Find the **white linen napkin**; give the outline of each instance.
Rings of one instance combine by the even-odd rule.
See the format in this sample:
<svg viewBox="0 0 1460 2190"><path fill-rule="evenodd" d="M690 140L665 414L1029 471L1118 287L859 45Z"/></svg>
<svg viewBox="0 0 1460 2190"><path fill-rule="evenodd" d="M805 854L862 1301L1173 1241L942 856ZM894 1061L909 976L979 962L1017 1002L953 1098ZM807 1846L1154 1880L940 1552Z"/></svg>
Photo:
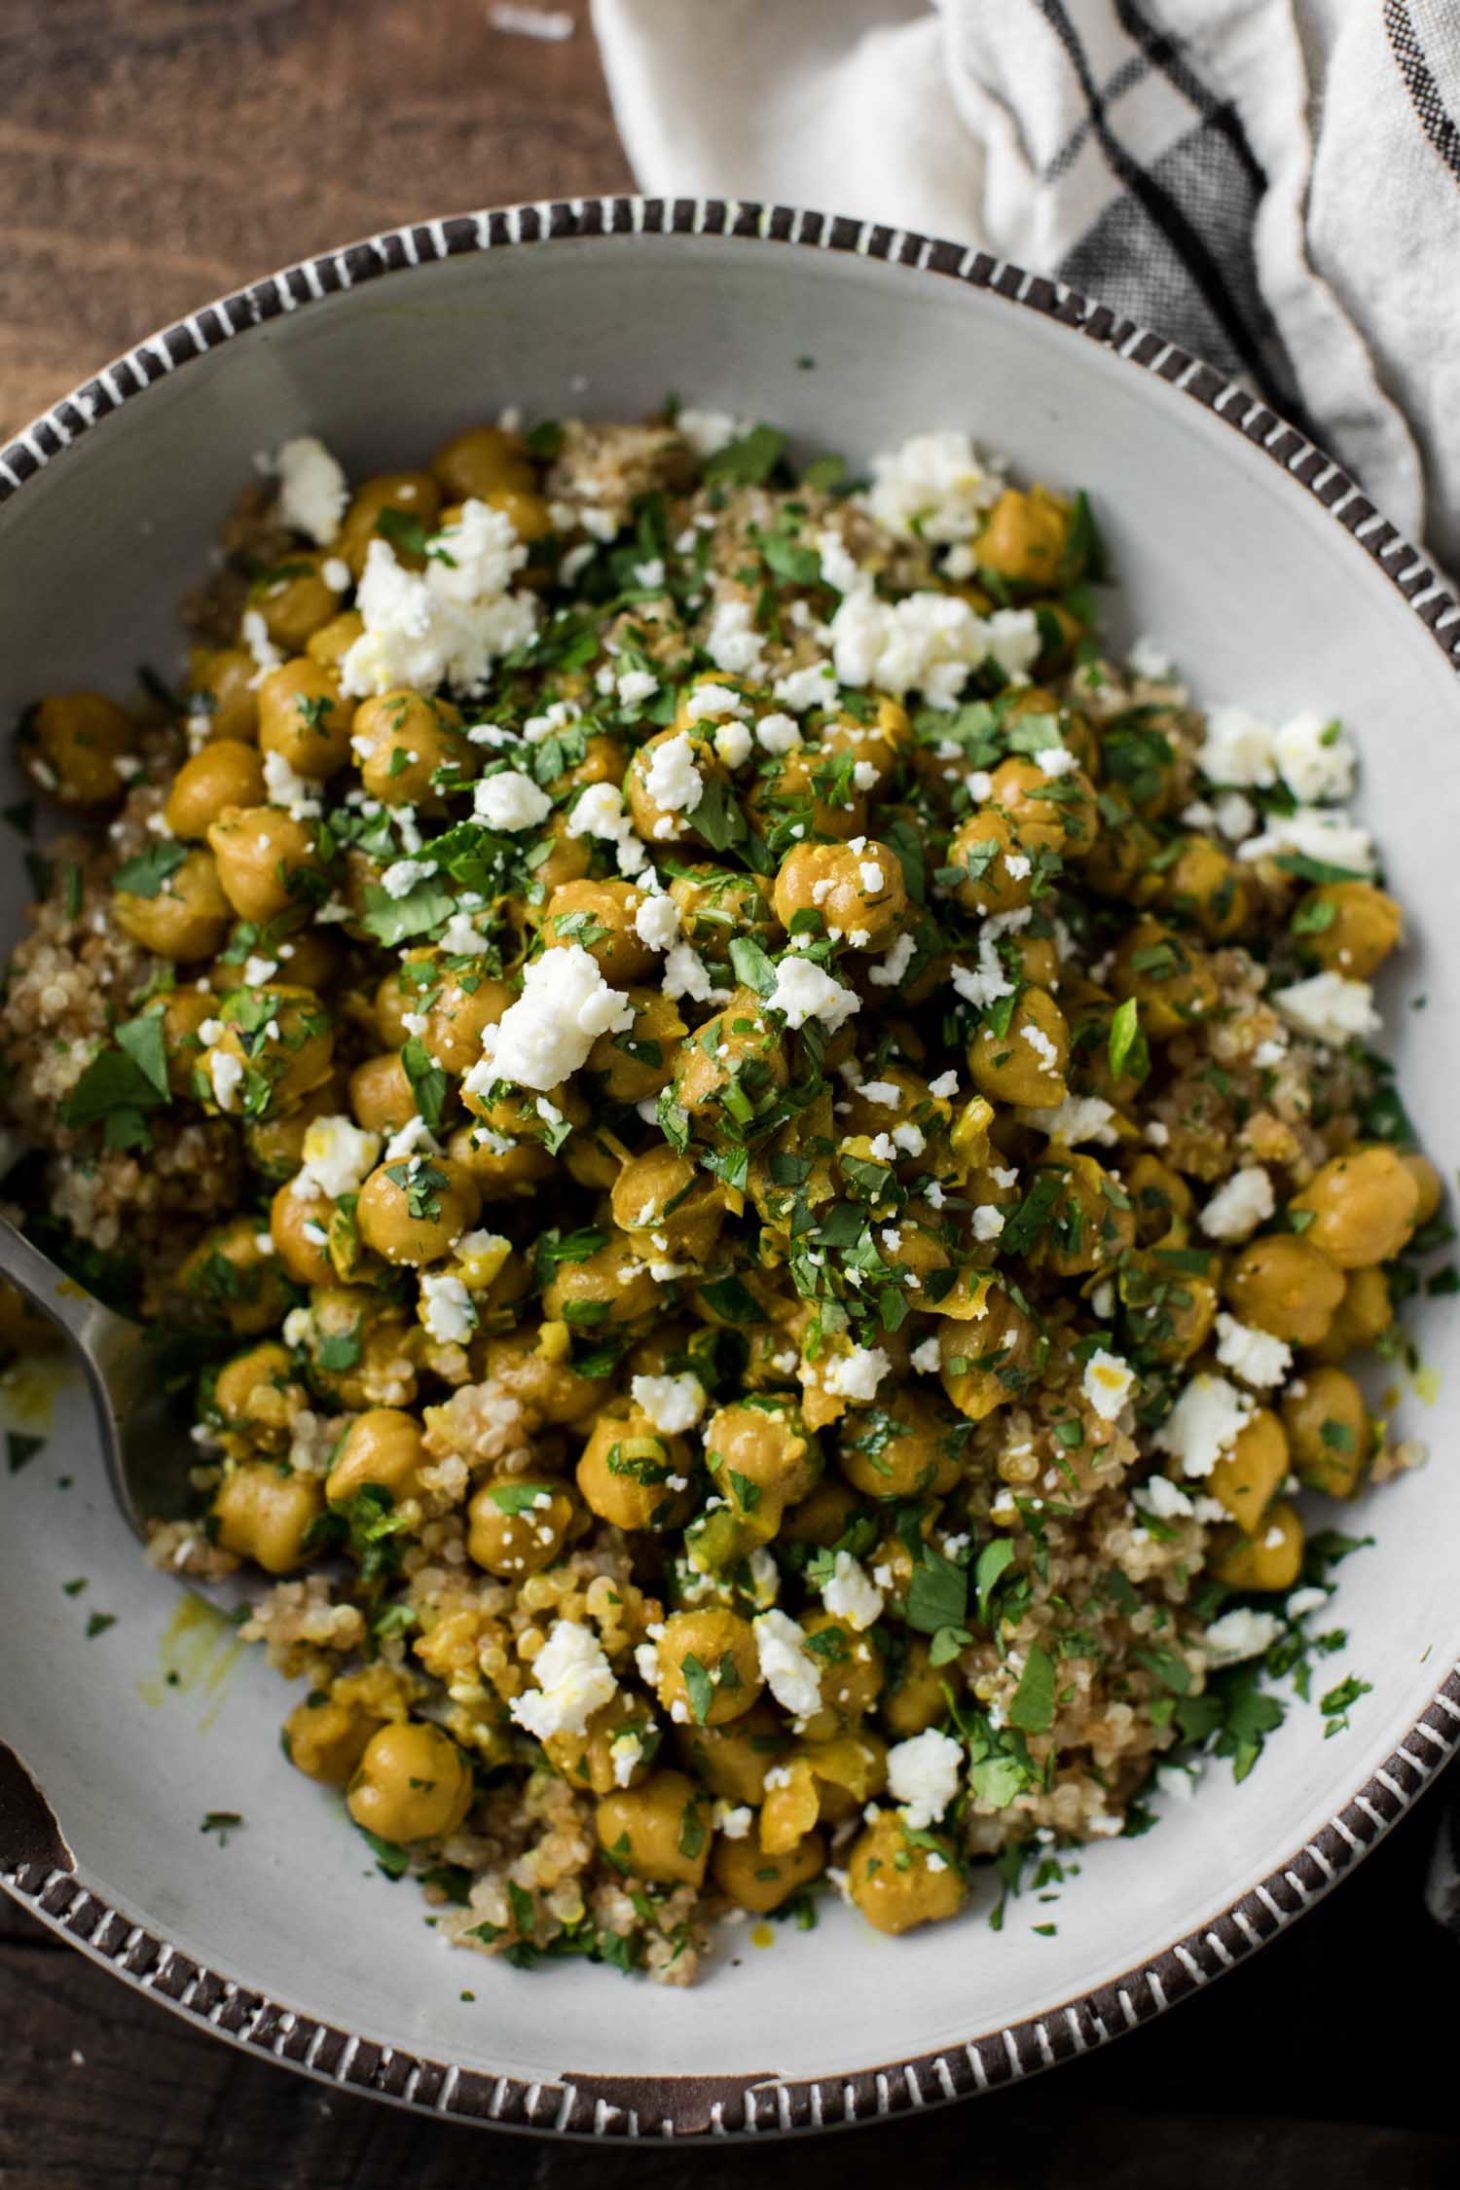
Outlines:
<svg viewBox="0 0 1460 2190"><path fill-rule="evenodd" d="M1455 570L1460 562L1460 10L1447 0L593 0L594 18L620 129L642 187L651 194L736 196L816 207L971 242L1088 291L1246 381L1344 462L1391 518Z"/></svg>

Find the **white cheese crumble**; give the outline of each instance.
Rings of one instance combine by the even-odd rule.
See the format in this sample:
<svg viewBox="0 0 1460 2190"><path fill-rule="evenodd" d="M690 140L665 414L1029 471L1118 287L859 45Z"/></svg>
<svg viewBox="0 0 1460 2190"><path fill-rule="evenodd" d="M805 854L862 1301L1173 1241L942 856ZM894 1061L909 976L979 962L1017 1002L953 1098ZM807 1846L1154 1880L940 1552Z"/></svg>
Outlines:
<svg viewBox="0 0 1460 2190"><path fill-rule="evenodd" d="M541 824L552 810L551 798L532 778L520 771L509 769L486 777L477 784L474 795L475 816L495 829L505 832L516 832Z"/></svg>
<svg viewBox="0 0 1460 2190"><path fill-rule="evenodd" d="M1251 862L1293 852L1366 875L1373 872L1377 861L1371 835L1342 809L1302 806L1289 816L1269 815L1262 833L1239 844L1238 859Z"/></svg>
<svg viewBox="0 0 1460 2190"><path fill-rule="evenodd" d="M609 783L597 783L583 790L568 817L566 826L568 837L591 836L617 846L617 865L624 874L631 875L640 872L649 856L634 830L619 787Z"/></svg>
<svg viewBox="0 0 1460 2190"><path fill-rule="evenodd" d="M762 749L773 756L781 756L802 744L801 731L791 715L780 712L772 712L762 717L756 727L755 736Z"/></svg>
<svg viewBox="0 0 1460 2190"><path fill-rule="evenodd" d="M873 1626L883 1610L883 1595L857 1559L844 1550L835 1553L833 1574L822 1584L822 1598L827 1611L854 1631L860 1632Z"/></svg>
<svg viewBox="0 0 1460 2190"><path fill-rule="evenodd" d="M1282 1621L1275 1613L1239 1607L1223 1614L1206 1628L1201 1642L1210 1666L1222 1666L1236 1663L1262 1655L1282 1631Z"/></svg>
<svg viewBox="0 0 1460 2190"><path fill-rule="evenodd" d="M768 1008L783 1016L788 1029L799 1029L813 1016L834 1032L861 1009L861 1001L854 991L840 984L822 969L804 958L788 955L777 962L775 986L765 1000Z"/></svg>
<svg viewBox="0 0 1460 2190"><path fill-rule="evenodd" d="M679 411L675 420L676 430L702 458L713 456L746 434L751 429L726 412L707 409L686 408Z"/></svg>
<svg viewBox="0 0 1460 2190"><path fill-rule="evenodd" d="M742 721L731 719L720 724L714 735L713 743L717 755L727 768L733 770L741 767L754 751L754 736L749 726Z"/></svg>
<svg viewBox="0 0 1460 2190"><path fill-rule="evenodd" d="M672 1000L687 996L698 1002L709 1000L714 991L713 980L704 960L688 943L678 942L666 951L661 987Z"/></svg>
<svg viewBox="0 0 1460 2190"><path fill-rule="evenodd" d="M941 1366L941 1350L937 1337L929 1337L918 1344L909 1355L912 1368L921 1374L937 1374Z"/></svg>
<svg viewBox="0 0 1460 2190"><path fill-rule="evenodd" d="M380 1134L360 1127L347 1115L333 1114L316 1118L307 1126L302 1143L302 1165L294 1183L294 1191L306 1196L316 1189L333 1201L358 1190L379 1159L382 1143Z"/></svg>
<svg viewBox="0 0 1460 2190"><path fill-rule="evenodd" d="M954 708L973 669L990 656L1011 680L1026 677L1042 645L1035 616L1031 610L1000 609L984 619L959 595L919 591L890 602L876 596L871 575L864 575L854 589L844 594L830 625L836 676L841 683L856 686L871 685L898 698L920 689L931 707Z"/></svg>
<svg viewBox="0 0 1460 2190"><path fill-rule="evenodd" d="M915 1736L893 1744L886 1753L888 1792L903 1809L912 1830L925 1830L939 1820L958 1792L964 1751L960 1742L933 1727Z"/></svg>
<svg viewBox="0 0 1460 2190"><path fill-rule="evenodd" d="M632 1402L649 1418L657 1431L667 1435L685 1434L700 1421L708 1402L704 1387L692 1371L676 1374L634 1376L631 1385Z"/></svg>
<svg viewBox="0 0 1460 2190"><path fill-rule="evenodd" d="M1115 1421L1131 1396L1136 1384L1135 1372L1126 1360L1104 1349L1096 1349L1086 1363L1082 1381L1083 1395L1095 1413L1105 1422Z"/></svg>
<svg viewBox="0 0 1460 2190"><path fill-rule="evenodd" d="M306 779L296 772L285 756L275 751L266 751L261 758L268 804L286 810L294 819L306 819L319 815L322 811L318 784Z"/></svg>
<svg viewBox="0 0 1460 2190"><path fill-rule="evenodd" d="M208 1074L214 1098L220 1110L227 1112L233 1108L235 1096L245 1077L245 1068L242 1060L230 1052L214 1049L207 1054Z"/></svg>
<svg viewBox="0 0 1460 2190"><path fill-rule="evenodd" d="M902 981L915 954L916 947L913 935L904 933L897 938L880 961L868 969L867 977L871 985L879 987L895 987Z"/></svg>
<svg viewBox="0 0 1460 2190"><path fill-rule="evenodd" d="M896 449L874 456L871 461L872 484L865 496L865 507L879 523L899 537L945 544L967 540L982 527L983 518L1004 487L1002 477L979 460L967 433L950 429L913 435Z"/></svg>
<svg viewBox="0 0 1460 2190"><path fill-rule="evenodd" d="M695 761L693 744L687 732L680 732L653 749L644 779L644 787L650 799L668 812L692 813L703 797L704 783Z"/></svg>
<svg viewBox="0 0 1460 2190"><path fill-rule="evenodd" d="M635 910L634 925L636 934L649 948L661 952L670 951L680 933L680 919L678 907L666 893L645 897Z"/></svg>
<svg viewBox="0 0 1460 2190"><path fill-rule="evenodd" d="M1242 1323L1226 1312L1219 1312L1216 1321L1218 1361L1249 1385L1259 1388L1276 1386L1282 1382L1292 1364L1292 1349L1285 1341L1262 1330Z"/></svg>
<svg viewBox="0 0 1460 2190"><path fill-rule="evenodd" d="M477 1322L476 1313L464 1282L458 1276L425 1272L421 1276L420 1320L431 1337L443 1344L464 1344L474 1332Z"/></svg>
<svg viewBox="0 0 1460 2190"><path fill-rule="evenodd" d="M1325 971L1273 992L1271 1000L1291 1026L1314 1041L1339 1048L1352 1038L1362 1038L1378 1032L1382 1023L1369 982L1351 979L1334 971Z"/></svg>
<svg viewBox="0 0 1460 2190"><path fill-rule="evenodd" d="M822 1384L827 1392L854 1402L869 1403L875 1398L879 1384L891 1369L890 1357L881 1347L869 1348L853 1346L847 1354L830 1360L823 1371Z"/></svg>
<svg viewBox="0 0 1460 2190"><path fill-rule="evenodd" d="M796 1621L777 1609L758 1615L752 1623L761 1674L776 1701L796 1719L810 1718L821 1706L820 1664L810 1649L803 1630Z"/></svg>
<svg viewBox="0 0 1460 2190"><path fill-rule="evenodd" d="M1210 1238L1226 1241L1243 1241L1275 1213L1275 1194L1270 1176L1262 1166L1246 1166L1233 1173L1206 1203L1199 1215L1200 1227Z"/></svg>
<svg viewBox="0 0 1460 2190"><path fill-rule="evenodd" d="M1307 710L1280 726L1274 740L1275 759L1283 780L1299 800L1309 804L1347 798L1353 790L1357 757L1338 720Z"/></svg>
<svg viewBox="0 0 1460 2190"><path fill-rule="evenodd" d="M618 1685L598 1637L589 1628L570 1620L558 1620L531 1668L540 1688L512 1700L509 1713L516 1722L541 1741L561 1733L583 1735L590 1717L612 1700Z"/></svg>
<svg viewBox="0 0 1460 2190"><path fill-rule="evenodd" d="M1187 1383L1166 1421L1153 1433L1155 1447L1179 1459L1188 1478L1209 1476L1221 1456L1231 1448L1252 1414L1253 1402L1225 1377L1200 1372Z"/></svg>
<svg viewBox="0 0 1460 2190"><path fill-rule="evenodd" d="M542 1092L550 1091L584 1064L595 1040L602 1034L631 1029L635 1014L628 998L608 984L590 953L579 943L549 949L525 968L522 993L496 1026L482 1030L483 1059L466 1075L465 1088L477 1094L498 1080Z"/></svg>
<svg viewBox="0 0 1460 2190"><path fill-rule="evenodd" d="M281 445L276 462L280 480L278 515L284 525L304 533L321 546L332 540L340 528L350 496L344 470L322 441L313 436L296 436Z"/></svg>
<svg viewBox="0 0 1460 2190"><path fill-rule="evenodd" d="M1023 1119L1050 1138L1071 1147L1085 1141L1111 1146L1119 1138L1111 1122L1115 1116L1114 1107L1102 1098L1069 1096L1057 1106L1027 1109L1022 1113Z"/></svg>
<svg viewBox="0 0 1460 2190"><path fill-rule="evenodd" d="M1196 753L1197 765L1210 781L1233 787L1271 787L1277 780L1273 729L1243 706L1218 706L1208 716L1203 744Z"/></svg>
<svg viewBox="0 0 1460 2190"><path fill-rule="evenodd" d="M511 578L526 564L528 552L506 515L474 499L466 502L457 521L437 535L424 571L405 569L385 539L372 539L355 600L365 631L347 650L339 666L343 691L361 698L404 686L427 692L444 683L469 694L483 688L491 663L528 640L536 626L539 606L533 593L510 591Z"/></svg>
<svg viewBox="0 0 1460 2190"><path fill-rule="evenodd" d="M716 602L704 644L710 658L717 668L728 674L752 675L761 668L765 650L765 639L753 626L753 603L737 597L727 597Z"/></svg>

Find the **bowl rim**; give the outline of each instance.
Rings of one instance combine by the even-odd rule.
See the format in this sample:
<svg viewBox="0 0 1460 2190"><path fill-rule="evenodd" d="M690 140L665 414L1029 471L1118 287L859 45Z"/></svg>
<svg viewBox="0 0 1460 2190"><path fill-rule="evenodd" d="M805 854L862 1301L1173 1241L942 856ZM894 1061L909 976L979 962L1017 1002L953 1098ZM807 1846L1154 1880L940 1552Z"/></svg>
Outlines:
<svg viewBox="0 0 1460 2190"><path fill-rule="evenodd" d="M1313 1906L1394 1824L1460 1747L1460 1664L1439 1680L1431 1700L1346 1804L1276 1868L1196 1932L1178 1938L1109 1982L1030 2017L931 2052L813 2080L761 2075L573 2075L535 2083L387 2047L292 2008L193 1960L156 1932L132 1922L79 1867L42 1792L17 1756L0 1741L0 1886L51 1929L117 1975L197 2025L326 2083L453 2121L576 2138L644 2140L788 2134L882 2120L1004 2087L1132 2031L1235 1966ZM1052 321L1196 400L1286 472L1352 535L1460 671L1460 608L1428 562L1332 458L1241 385L1125 314L977 248L870 221L754 201L612 195L485 209L395 227L292 264L211 302L125 351L24 428L0 452L0 504L9 500L91 427L182 367L250 329L381 277L452 257L571 239L673 236L781 244L858 255L963 283Z"/></svg>

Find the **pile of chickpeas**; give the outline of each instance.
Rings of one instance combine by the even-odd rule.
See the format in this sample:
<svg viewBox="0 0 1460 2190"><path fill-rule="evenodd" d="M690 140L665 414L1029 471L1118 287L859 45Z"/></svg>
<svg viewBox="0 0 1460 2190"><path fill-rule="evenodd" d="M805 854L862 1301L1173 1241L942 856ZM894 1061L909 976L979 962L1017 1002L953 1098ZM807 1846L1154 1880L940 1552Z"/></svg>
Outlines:
<svg viewBox="0 0 1460 2190"><path fill-rule="evenodd" d="M604 1863L655 1888L705 1885L754 1912L777 1909L839 1859L863 1912L888 1932L956 1912L967 1890L956 1822L913 1836L884 1795L888 1745L946 1725L963 1677L904 1617L920 1542L966 1559L1002 1528L1031 1566L1030 1485L1045 1473L1054 1413L1080 1423L1053 1511L1077 1515L1099 1494L1111 1425L1078 1399L1078 1366L1100 1345L1135 1367L1142 1434L1205 1361L1219 1309L1293 1347L1297 1366L1201 1486L1228 1516L1211 1534L1209 1574L1236 1593L1283 1593L1300 1577L1304 1535L1291 1484L1352 1495L1376 1447L1367 1401L1345 1363L1392 1324L1387 1268L1439 1208L1439 1177L1418 1152L1361 1135L1362 1063L1315 1061L1310 1115L1279 1122L1252 1048L1227 1043L1226 1092L1202 1091L1208 1032L1256 1005L1236 954L1368 978L1400 938L1395 901L1360 878L1307 885L1179 820L1194 794L1196 719L1172 696L1141 703L1142 769L1113 766L1131 727L1073 673L1090 649L1071 591L1069 504L1008 488L976 543L977 580L924 579L985 608L1010 599L1041 611L1042 651L1029 683L985 691L994 745L982 798L938 724L890 694L850 694L732 768L690 693L718 684L751 729L782 709L770 685L707 666L687 591L603 611L646 655L672 707L640 712L600 693L595 667L510 670L480 704L405 688L356 701L341 689L340 662L363 628L349 596L386 512L438 531L472 498L510 514L546 612L566 600L550 465L496 426L463 432L423 469L365 480L327 545L280 537L257 512L251 574L224 582L230 614L260 618L277 667L241 637L196 647L172 739L139 775L137 719L94 692L47 697L27 718L23 749L43 786L94 817L123 809L138 844L178 849L159 887L112 889L108 915L156 964L132 1010L160 1018L173 1114L235 1118L247 1177L239 1210L185 1245L158 1311L215 1326L221 1354L203 1394L214 1450L206 1531L216 1552L288 1578L358 1542L341 1523L365 1505L438 1544L454 1503L434 1477L461 1394L483 1385L513 1402L521 1435L502 1459L473 1459L460 1513L467 1573L540 1594L555 1575L583 1591L595 1546L624 1555L635 1582L612 1659L619 1686L583 1732L534 1741L508 1720L545 1638L504 1654L474 1705L446 1710L427 1673L447 1645L429 1610L404 1654L364 1645L402 1570L337 1588L364 1612L287 1726L288 1753L384 1842L428 1850L462 1830L489 1774L548 1766L591 1801ZM557 701L581 710L514 894L482 910L487 952L454 956L428 935L386 949L365 922L383 863L331 825L350 812L398 816L425 841L471 814L472 785L497 752L468 735L481 719L513 726ZM577 942L634 1009L632 1033L598 1035L582 1071L552 1091L463 1085L536 954ZM617 785L712 992L671 994L637 922L645 881L617 871L613 843L568 828L578 798ZM440 1122L418 1167L380 1158L344 1196L299 1181L309 1129L333 1118L386 1142L417 1118L420 1053L442 1077ZM1233 1135L1260 1114L1280 1206L1256 1237L1226 1248L1201 1234L1197 1207L1231 1167ZM731 941L750 941L772 965L809 939L809 956L860 1002L840 1026L796 1028L732 962ZM795 1723L766 1686L751 1622L771 1601L765 1559L821 1665L821 1707ZM718 847L653 793L655 755L687 736L702 783L742 821ZM874 1627L856 1630L805 1586L807 1560L852 1543L885 1599ZM882 1270L861 1295L834 1247L806 1258L819 1209L863 1208ZM702 1426L664 1430L633 1396L634 1379L694 1372L709 1396ZM981 1010L949 984L991 917L1009 993ZM450 1275L470 1296L475 1329L458 1343L431 1336L423 1279ZM1083 1097L1112 1105L1111 1136L1069 1146L1038 1120ZM315 795L319 815L269 803L270 755ZM1039 1460L1001 1447L998 1420L1016 1405L1033 1424ZM1044 1220L1013 1255L999 1237L1039 1187ZM324 1462L290 1461L306 1413L328 1423ZM1134 1003L1144 1044L1112 1065L1112 1020ZM835 1369L871 1347L886 1363L873 1395ZM1145 1131L1172 1088L1192 1097L1175 1130ZM781 581L771 591L831 613L824 591ZM637 1677L631 1651L654 1631L657 1679ZM1048 1731L1027 1744L1041 1772L1061 1766ZM1030 729L1074 764L1041 769ZM722 1830L725 1809L754 1812L748 1832ZM876 978L906 937L906 970Z"/></svg>

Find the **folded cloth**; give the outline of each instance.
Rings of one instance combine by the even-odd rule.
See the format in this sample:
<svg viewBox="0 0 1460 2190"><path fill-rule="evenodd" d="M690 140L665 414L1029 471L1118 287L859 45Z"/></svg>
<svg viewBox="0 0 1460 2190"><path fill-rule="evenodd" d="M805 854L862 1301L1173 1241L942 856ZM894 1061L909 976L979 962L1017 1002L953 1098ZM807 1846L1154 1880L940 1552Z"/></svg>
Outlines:
<svg viewBox="0 0 1460 2190"><path fill-rule="evenodd" d="M733 196L812 206L971 242L1089 292L1245 381L1342 460L1389 516L1460 570L1460 287L1454 279L1460 203L1460 14L1452 0L594 0L594 18L621 133L642 186L652 194Z"/></svg>

